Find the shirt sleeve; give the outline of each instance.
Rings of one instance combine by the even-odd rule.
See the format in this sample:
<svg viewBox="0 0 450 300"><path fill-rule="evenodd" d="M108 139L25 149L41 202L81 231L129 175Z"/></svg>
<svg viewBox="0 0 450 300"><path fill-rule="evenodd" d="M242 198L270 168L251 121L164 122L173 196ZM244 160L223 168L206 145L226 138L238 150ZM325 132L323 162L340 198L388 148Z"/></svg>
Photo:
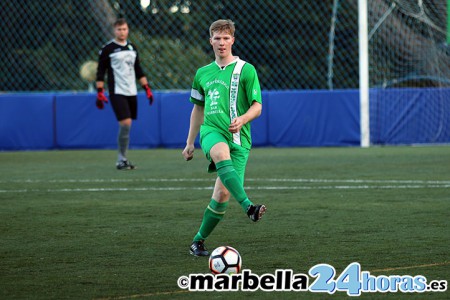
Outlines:
<svg viewBox="0 0 450 300"><path fill-rule="evenodd" d="M139 79L145 76L145 74L141 66L138 51L134 44L133 47L136 52L136 58L134 66L135 71L136 79Z"/></svg>
<svg viewBox="0 0 450 300"><path fill-rule="evenodd" d="M249 104L250 105L255 101L262 104L262 98L260 85L256 70L253 65L247 63L244 67L243 72L244 78L245 90Z"/></svg>
<svg viewBox="0 0 450 300"><path fill-rule="evenodd" d="M199 82L199 76L198 72L197 72L194 78L193 84L192 85L190 98L190 102L198 105L203 106L205 105L205 100L204 91Z"/></svg>
<svg viewBox="0 0 450 300"><path fill-rule="evenodd" d="M96 76L96 81L104 81L106 71L108 67L110 62L108 61L110 60L108 51L107 51L106 47L103 47L99 52L98 66Z"/></svg>

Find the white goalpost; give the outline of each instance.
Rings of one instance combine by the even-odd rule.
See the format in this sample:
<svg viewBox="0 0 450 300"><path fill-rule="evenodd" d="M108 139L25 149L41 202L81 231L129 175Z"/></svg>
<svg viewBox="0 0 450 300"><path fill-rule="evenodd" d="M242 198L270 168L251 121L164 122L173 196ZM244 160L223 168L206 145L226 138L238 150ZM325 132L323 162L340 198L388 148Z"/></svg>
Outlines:
<svg viewBox="0 0 450 300"><path fill-rule="evenodd" d="M360 145L364 148L370 146L370 126L369 86L369 63L368 40L368 27L367 4L367 0L358 0L358 19L359 35L358 33L359 41L359 81L360 103L360 128L361 140Z"/></svg>

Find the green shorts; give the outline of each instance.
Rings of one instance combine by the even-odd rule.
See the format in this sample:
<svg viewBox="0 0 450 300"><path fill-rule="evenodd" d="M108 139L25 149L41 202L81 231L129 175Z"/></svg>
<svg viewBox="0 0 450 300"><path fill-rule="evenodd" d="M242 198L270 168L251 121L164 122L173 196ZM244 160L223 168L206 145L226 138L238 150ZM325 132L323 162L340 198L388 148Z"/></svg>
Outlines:
<svg viewBox="0 0 450 300"><path fill-rule="evenodd" d="M249 156L250 150L242 147L241 146L229 141L225 136L218 132L214 131L209 131L201 134L200 139L201 148L205 154L207 159L211 162L208 168L208 172L212 173L216 171L215 165L210 156L210 151L213 146L220 142L226 143L229 146L231 159L234 167L243 182L244 182L245 172L247 162Z"/></svg>

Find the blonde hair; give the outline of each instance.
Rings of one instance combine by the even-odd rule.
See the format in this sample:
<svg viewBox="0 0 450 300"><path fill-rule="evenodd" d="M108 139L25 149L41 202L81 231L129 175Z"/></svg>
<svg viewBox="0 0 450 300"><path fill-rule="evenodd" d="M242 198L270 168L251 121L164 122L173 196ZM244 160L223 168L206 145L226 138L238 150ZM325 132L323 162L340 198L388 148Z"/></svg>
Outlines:
<svg viewBox="0 0 450 300"><path fill-rule="evenodd" d="M235 26L233 21L228 19L227 20L221 19L212 23L209 29L210 35L211 38L215 32L226 32L230 34L232 36L234 36L235 30Z"/></svg>

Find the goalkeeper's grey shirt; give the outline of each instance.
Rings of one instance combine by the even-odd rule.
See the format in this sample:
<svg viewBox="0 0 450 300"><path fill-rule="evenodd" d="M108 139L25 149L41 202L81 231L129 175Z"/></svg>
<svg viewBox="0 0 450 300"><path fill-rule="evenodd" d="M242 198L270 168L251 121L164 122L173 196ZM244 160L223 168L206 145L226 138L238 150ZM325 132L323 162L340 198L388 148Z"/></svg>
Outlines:
<svg viewBox="0 0 450 300"><path fill-rule="evenodd" d="M118 94L128 96L133 96L137 95L136 79L140 79L145 75L140 65L138 52L135 46L128 41L124 44L119 44L116 40L112 40L103 46L99 53L99 63L96 78L97 81L104 81L104 77L107 70L107 78L109 93L112 94Z"/></svg>

